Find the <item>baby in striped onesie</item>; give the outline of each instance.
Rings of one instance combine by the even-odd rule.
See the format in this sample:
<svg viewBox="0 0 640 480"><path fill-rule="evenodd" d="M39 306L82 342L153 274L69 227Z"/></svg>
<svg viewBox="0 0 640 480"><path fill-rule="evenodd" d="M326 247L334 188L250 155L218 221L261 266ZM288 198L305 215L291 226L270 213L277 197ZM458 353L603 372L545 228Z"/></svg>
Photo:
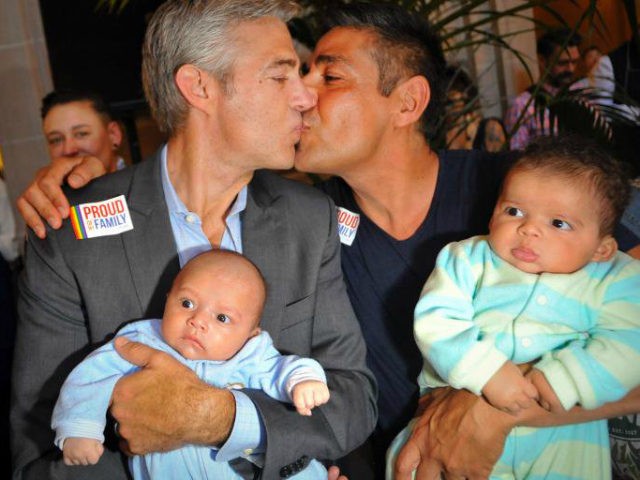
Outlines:
<svg viewBox="0 0 640 480"><path fill-rule="evenodd" d="M610 155L585 140L569 136L535 140L508 173L491 220L488 234L447 245L438 256L435 269L427 281L415 310L414 333L425 362L418 380L422 389L448 385L484 396L495 407L514 414L537 403L550 411L559 411L578 405L590 409L621 398L640 382L640 262L617 250L613 232L629 198L629 187L621 166ZM609 444L606 420L548 428L515 427L508 438L503 453L490 478L606 479L611 477ZM411 423L390 446L387 478L391 478L395 455L410 433ZM533 368L524 376L517 364L533 363Z"/></svg>

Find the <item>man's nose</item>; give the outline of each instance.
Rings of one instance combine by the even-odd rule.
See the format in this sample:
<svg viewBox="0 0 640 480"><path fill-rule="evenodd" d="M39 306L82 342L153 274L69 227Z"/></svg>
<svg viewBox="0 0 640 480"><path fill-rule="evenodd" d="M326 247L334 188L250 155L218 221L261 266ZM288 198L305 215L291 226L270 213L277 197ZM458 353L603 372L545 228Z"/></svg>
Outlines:
<svg viewBox="0 0 640 480"><path fill-rule="evenodd" d="M298 79L299 84L294 95L293 101L293 105L296 110L303 112L312 109L317 103L318 96L317 94L317 90L305 84L302 79Z"/></svg>

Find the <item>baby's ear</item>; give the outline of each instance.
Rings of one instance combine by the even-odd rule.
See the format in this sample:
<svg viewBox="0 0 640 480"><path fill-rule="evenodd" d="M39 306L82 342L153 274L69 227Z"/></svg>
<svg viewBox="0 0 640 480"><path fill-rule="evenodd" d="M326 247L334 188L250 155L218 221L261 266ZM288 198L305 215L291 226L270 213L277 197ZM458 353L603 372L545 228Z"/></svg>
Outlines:
<svg viewBox="0 0 640 480"><path fill-rule="evenodd" d="M606 235L601 241L594 254L592 257L592 261L597 262L603 262L607 261L611 259L618 249L617 241L610 235Z"/></svg>

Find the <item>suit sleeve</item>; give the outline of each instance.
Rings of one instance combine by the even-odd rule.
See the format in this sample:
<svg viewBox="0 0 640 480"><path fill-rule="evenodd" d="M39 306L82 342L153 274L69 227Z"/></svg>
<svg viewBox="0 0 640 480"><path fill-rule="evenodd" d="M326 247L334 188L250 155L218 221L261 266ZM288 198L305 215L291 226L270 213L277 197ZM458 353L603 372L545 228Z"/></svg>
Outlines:
<svg viewBox="0 0 640 480"><path fill-rule="evenodd" d="M314 214L326 228L313 228L314 234L323 233L315 286L315 297L307 300L313 300L310 337L293 339L298 346L308 342L309 356L303 347L291 352L311 357L320 363L325 370L331 397L328 403L314 410L312 417L298 415L292 406L277 402L258 390L247 390L262 416L267 434L267 448L262 478L270 479L288 475L289 467L304 456L319 459L333 459L341 457L361 444L374 428L377 417L375 380L365 364L366 349L360 328L347 296L340 263L340 247L337 229L337 220L333 203L327 198L322 214ZM288 337L299 337L298 333L289 330ZM296 282L295 276L304 272L290 272Z"/></svg>
<svg viewBox="0 0 640 480"><path fill-rule="evenodd" d="M486 383L505 362L508 358L495 347L493 338L481 339L479 326L474 321L475 312L473 307L472 298L477 283L473 273L471 257L481 256L484 250L480 244L470 241L449 244L438 255L435 268L426 283L415 310L414 335L425 360L425 365L420 375L420 385L433 387L442 386L441 379L456 389L465 388L476 394L480 394Z"/></svg>
<svg viewBox="0 0 640 480"><path fill-rule="evenodd" d="M84 478L103 479L126 478L119 453L107 450L97 465L90 467L66 467L62 461L61 453L54 445L54 436L50 426L52 411L63 381L75 365L88 353L89 337L80 291L73 275L64 260L56 240L56 232L49 231L47 239L41 240L29 233L25 256L25 268L20 281L18 305L18 320L12 379L11 432L14 479L79 479Z"/></svg>

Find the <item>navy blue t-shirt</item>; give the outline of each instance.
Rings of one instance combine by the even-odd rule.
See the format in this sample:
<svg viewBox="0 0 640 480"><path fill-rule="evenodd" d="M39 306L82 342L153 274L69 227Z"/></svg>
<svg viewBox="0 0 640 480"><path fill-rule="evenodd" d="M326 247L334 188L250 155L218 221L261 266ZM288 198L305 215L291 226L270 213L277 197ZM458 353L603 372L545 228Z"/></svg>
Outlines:
<svg viewBox="0 0 640 480"><path fill-rule="evenodd" d="M350 187L341 179L333 178L319 185L338 205L360 215L360 221L352 246L342 245L342 265L349 296L363 332L367 347L367 361L379 384L379 421L372 438L376 458L380 459L392 439L411 419L417 407L418 393L417 378L422 365L422 358L413 336L413 312L423 286L434 265L437 254L448 243L486 232L503 177L509 162L508 158L477 151L446 151L439 154L440 163L436 188L428 214L423 223L411 238L401 241L395 240L379 228L362 213L355 201Z"/></svg>

